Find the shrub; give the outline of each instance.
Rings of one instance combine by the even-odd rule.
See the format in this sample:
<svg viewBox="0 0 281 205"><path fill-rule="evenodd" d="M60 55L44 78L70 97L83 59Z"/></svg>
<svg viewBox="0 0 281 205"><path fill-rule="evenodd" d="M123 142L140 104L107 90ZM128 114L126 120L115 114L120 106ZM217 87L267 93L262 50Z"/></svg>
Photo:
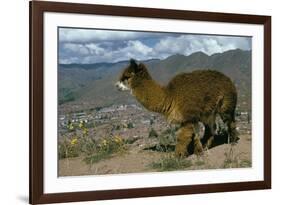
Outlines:
<svg viewBox="0 0 281 205"><path fill-rule="evenodd" d="M158 134L155 129L151 128L149 132L148 138L149 137L150 138L154 137L158 137Z"/></svg>
<svg viewBox="0 0 281 205"><path fill-rule="evenodd" d="M156 150L159 151L165 152L169 151L173 151L172 147L175 145L176 141L176 129L174 128L169 128L167 129L159 135L158 139L159 141L158 145L156 146Z"/></svg>
<svg viewBox="0 0 281 205"><path fill-rule="evenodd" d="M252 162L249 160L242 160L239 165L240 165L240 167L246 168L247 167L251 167L252 166Z"/></svg>
<svg viewBox="0 0 281 205"><path fill-rule="evenodd" d="M125 150L125 141L119 136L109 137L105 137L97 141L89 136L89 130L86 123L81 120L79 124L74 124L70 121L67 126L69 132L69 136L64 136L63 140L59 141L58 146L58 151L59 159L83 156L86 163L91 164L112 156L112 154L120 152Z"/></svg>
<svg viewBox="0 0 281 205"><path fill-rule="evenodd" d="M59 159L66 158L70 158L79 156L79 146L77 137L73 137L72 139L67 139L65 136L63 140L58 146L59 158Z"/></svg>
<svg viewBox="0 0 281 205"><path fill-rule="evenodd" d="M130 129L134 128L134 124L131 122L130 121L127 125L127 128Z"/></svg>
<svg viewBox="0 0 281 205"><path fill-rule="evenodd" d="M103 159L109 158L110 157L115 153L117 153L125 150L125 146L124 142L120 136L116 136L114 137L109 137L101 139L101 140L97 148L96 152L88 154L84 159L84 161L88 164L96 163L97 162Z"/></svg>
<svg viewBox="0 0 281 205"><path fill-rule="evenodd" d="M189 160L184 159L182 158L178 158L173 155L173 154L169 154L167 155L159 160L160 161L154 162L151 165L151 166L153 169L157 169L159 171L169 171L183 169L192 166L192 162Z"/></svg>
<svg viewBox="0 0 281 205"><path fill-rule="evenodd" d="M222 167L225 168L230 168L247 167L251 167L251 161L247 160L241 160L241 155L246 154L242 152L237 154L234 154L234 151L235 145L230 145L230 149L224 153L225 157L225 159Z"/></svg>
<svg viewBox="0 0 281 205"><path fill-rule="evenodd" d="M66 158L77 157L81 155L83 153L91 152L96 149L96 144L94 140L90 138L89 137L88 133L89 131L87 127L86 129L86 123L83 121L79 121L81 122L77 125L69 121L67 127L69 134L68 136L64 135L63 140L59 141L58 146L58 151L59 159Z"/></svg>

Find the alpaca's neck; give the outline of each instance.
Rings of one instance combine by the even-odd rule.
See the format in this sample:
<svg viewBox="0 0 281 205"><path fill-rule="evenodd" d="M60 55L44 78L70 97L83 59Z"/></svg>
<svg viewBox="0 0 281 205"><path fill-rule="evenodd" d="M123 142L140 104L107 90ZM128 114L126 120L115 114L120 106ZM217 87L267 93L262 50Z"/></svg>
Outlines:
<svg viewBox="0 0 281 205"><path fill-rule="evenodd" d="M170 104L165 100L167 100L166 95L165 88L160 85L156 82L148 75L148 76L144 78L138 79L134 82L132 88L132 92L133 94L142 105L147 109L151 111L162 113L165 113L167 110L167 104Z"/></svg>

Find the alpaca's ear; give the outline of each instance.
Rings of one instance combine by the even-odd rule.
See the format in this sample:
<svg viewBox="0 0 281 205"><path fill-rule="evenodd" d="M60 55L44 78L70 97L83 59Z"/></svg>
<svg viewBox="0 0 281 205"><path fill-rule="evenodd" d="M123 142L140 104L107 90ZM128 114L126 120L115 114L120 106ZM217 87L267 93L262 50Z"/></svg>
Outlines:
<svg viewBox="0 0 281 205"><path fill-rule="evenodd" d="M147 67L142 63L139 63L138 68L138 70L143 70Z"/></svg>
<svg viewBox="0 0 281 205"><path fill-rule="evenodd" d="M134 70L135 71L139 70L138 69L138 65L135 59L130 59L130 65Z"/></svg>

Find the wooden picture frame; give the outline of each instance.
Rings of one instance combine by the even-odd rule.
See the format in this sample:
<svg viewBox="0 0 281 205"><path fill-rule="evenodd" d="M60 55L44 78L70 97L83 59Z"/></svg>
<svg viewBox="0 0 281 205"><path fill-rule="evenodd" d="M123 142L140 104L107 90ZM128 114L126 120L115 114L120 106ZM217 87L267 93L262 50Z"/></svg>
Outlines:
<svg viewBox="0 0 281 205"><path fill-rule="evenodd" d="M175 195L204 193L236 191L262 189L271 189L271 16L264 16L240 14L233 14L206 12L144 8L99 5L68 3L30 1L30 6L30 102L29 106L30 112L30 199L30 204L34 204L99 200L129 198ZM44 91L43 85L44 77L44 69L43 65L44 57L43 33L44 17L43 19L44 12L49 12L104 15L116 16L167 19L187 20L213 22L256 24L263 26L264 36L263 42L264 48L264 114L264 141L263 180L257 181L225 183L206 184L171 186L142 188L89 191L58 193L44 193L44 170L43 155L44 141L43 128L44 103L43 105Z"/></svg>

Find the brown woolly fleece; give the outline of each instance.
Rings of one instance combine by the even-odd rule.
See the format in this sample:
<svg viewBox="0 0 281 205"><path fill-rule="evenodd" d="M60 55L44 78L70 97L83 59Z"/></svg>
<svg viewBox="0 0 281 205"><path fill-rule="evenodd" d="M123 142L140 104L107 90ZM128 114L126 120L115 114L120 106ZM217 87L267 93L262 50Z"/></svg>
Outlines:
<svg viewBox="0 0 281 205"><path fill-rule="evenodd" d="M182 130L179 130L177 137L178 140L176 148L176 154L180 156L186 154L186 149L194 135L194 130L193 126L200 121L212 131L213 129L216 114L219 114L228 127L230 137L235 138L235 111L237 100L237 92L235 87L230 78L217 71L211 70L199 70L188 73L177 74L166 86L162 86L153 80L144 64L138 64L133 60L131 60L130 64L123 72L120 78L120 82L124 84L126 83L138 101L148 110L161 113L167 118L168 122L181 125ZM198 138L193 141L199 145L195 147L195 151L202 152L202 145L198 143Z"/></svg>

